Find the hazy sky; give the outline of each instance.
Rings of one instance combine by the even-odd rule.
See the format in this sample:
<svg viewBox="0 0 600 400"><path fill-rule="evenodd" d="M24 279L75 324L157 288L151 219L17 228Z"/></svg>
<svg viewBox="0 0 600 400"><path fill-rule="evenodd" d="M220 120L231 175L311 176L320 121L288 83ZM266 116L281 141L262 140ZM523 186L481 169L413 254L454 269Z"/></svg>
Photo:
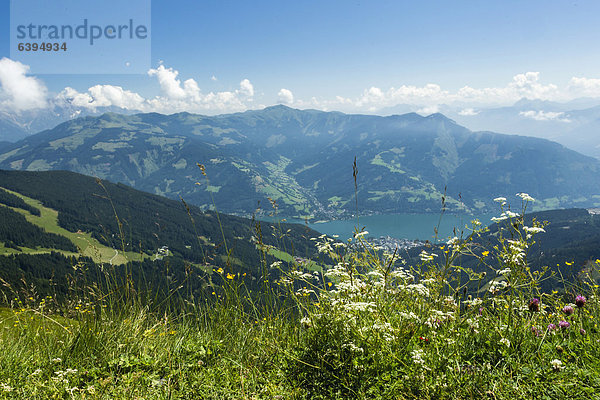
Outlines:
<svg viewBox="0 0 600 400"><path fill-rule="evenodd" d="M565 101L580 97L600 97L600 30L598 26L600 1L372 1L206 1L152 0L152 48L150 73L135 75L42 75L9 59L9 0L0 0L0 60L0 100L5 108L25 108L50 103L62 92L62 98L89 106L106 105L170 112L183 110L210 113L236 111L280 103L298 107L373 112L402 103L433 107L438 104L453 104L467 108L480 105L510 104L522 97ZM39 98L19 100L19 81L30 91L38 90Z"/></svg>

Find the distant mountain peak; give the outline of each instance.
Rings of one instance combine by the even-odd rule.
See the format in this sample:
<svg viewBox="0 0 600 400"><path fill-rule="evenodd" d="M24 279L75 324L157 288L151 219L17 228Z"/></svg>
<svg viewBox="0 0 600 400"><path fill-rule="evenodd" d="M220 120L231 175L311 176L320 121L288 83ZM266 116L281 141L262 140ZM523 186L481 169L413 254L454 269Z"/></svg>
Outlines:
<svg viewBox="0 0 600 400"><path fill-rule="evenodd" d="M269 106L264 108L263 111L276 110L289 110L300 111L298 110L282 104L276 104L278 105Z"/></svg>

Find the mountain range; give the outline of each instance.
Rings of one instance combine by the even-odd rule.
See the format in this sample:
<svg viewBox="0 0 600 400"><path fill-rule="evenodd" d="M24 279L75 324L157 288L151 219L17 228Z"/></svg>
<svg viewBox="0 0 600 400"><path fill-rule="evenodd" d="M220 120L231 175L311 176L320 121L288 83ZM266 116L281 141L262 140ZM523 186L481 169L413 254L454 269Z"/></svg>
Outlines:
<svg viewBox="0 0 600 400"><path fill-rule="evenodd" d="M485 129L510 134L518 134L543 138L555 141L583 154L600 159L600 104L597 100L587 99L581 99L565 103L537 100L522 99L511 106L474 109L461 109L446 107L441 111L463 125L475 130Z"/></svg>
<svg viewBox="0 0 600 400"><path fill-rule="evenodd" d="M231 214L249 215L260 209L267 213L274 205L281 216L317 219L343 217L358 213L439 212L443 196L446 209L477 212L496 209L492 201L496 196L525 192L537 199L535 207L542 209L576 206L591 207L600 206L600 161L568 149L561 145L544 139L487 132L473 132L441 114L434 114L424 117L414 113L386 117L293 109L283 106L274 106L262 110L215 116L207 116L184 113L164 115L154 113L129 115L107 113L100 116L78 118L0 148L0 168L20 170L69 170L127 184L139 189L174 198L181 198L204 209L215 208ZM353 168L356 159L356 182Z"/></svg>

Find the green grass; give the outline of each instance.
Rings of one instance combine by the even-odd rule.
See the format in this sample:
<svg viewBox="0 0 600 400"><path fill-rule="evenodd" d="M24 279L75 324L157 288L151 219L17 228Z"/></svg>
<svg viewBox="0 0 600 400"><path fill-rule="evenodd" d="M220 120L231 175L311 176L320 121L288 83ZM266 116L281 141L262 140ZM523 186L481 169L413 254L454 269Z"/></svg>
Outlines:
<svg viewBox="0 0 600 400"><path fill-rule="evenodd" d="M8 192L23 199L27 204L40 210L40 216L36 216L31 214L27 211L21 209L13 208L16 211L24 215L27 221L40 227L50 233L54 233L65 237L72 241L80 250L79 254L60 250L48 249L33 249L23 248L23 253L36 254L53 251L57 251L66 255L75 255L80 254L90 257L97 263L111 263L115 265L120 265L130 261L140 260L140 253L118 251L112 248L103 245L89 233L81 232L71 232L63 228L58 225L58 212L50 208L43 206L40 201L28 197L16 192L5 189ZM16 254L16 250L6 248L0 243L0 254ZM143 255L144 259L149 255Z"/></svg>
<svg viewBox="0 0 600 400"><path fill-rule="evenodd" d="M577 282L564 282L564 292L541 293L539 288L544 276L528 265L526 250L535 238L521 234L524 211L499 233L500 245L486 250L477 244L478 230L467 240L451 239L437 253L421 253L422 263L407 265L394 254L379 254L359 236L353 239L354 247L323 236L314 243L330 262L321 275L320 268L281 269L276 285L265 285L261 292L249 292L240 277L222 270L213 272L214 291L211 300L186 298L179 302L143 302L141 294L131 287L114 287L106 293L90 293L85 299L72 298L62 305L50 297L42 299L5 294L6 308L0 308L0 397L20 399L70 398L87 399L131 398L136 399L456 399L595 399L600 391L600 292L595 277L599 276L600 260L590 262L590 274ZM486 283L482 274L460 269L459 257L476 257L497 283ZM293 261L288 252L266 248L268 252L284 262ZM575 304L578 293L587 296L585 303ZM501 260L501 269L493 267L492 259ZM555 330L551 324L569 325ZM171 282L175 293L180 282ZM462 290L482 286L485 290Z"/></svg>

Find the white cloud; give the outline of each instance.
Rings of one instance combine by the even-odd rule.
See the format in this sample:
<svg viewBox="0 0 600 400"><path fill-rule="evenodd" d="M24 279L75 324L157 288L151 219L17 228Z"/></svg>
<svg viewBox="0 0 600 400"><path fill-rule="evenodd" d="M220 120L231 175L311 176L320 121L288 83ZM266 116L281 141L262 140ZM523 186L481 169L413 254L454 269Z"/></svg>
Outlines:
<svg viewBox="0 0 600 400"><path fill-rule="evenodd" d="M463 106L462 115L476 115L475 107L484 107L510 105L523 98L559 101L566 101L581 96L584 91L590 95L596 93L595 97L600 97L600 80L594 80L582 78L573 78L570 85L565 88L560 88L555 84L541 82L540 72L527 72L522 74L517 74L505 86L476 88L469 86L465 86L453 92L449 91L434 83L429 83L422 86L404 85L397 87L391 87L386 90L376 87L365 89L361 95L353 99L336 95L335 100L325 101L320 101L321 108L334 108L350 111L366 111L375 112L383 109L400 105L409 105L416 112L429 111L441 104Z"/></svg>
<svg viewBox="0 0 600 400"><path fill-rule="evenodd" d="M122 87L109 85L96 85L88 89L86 93L78 93L74 88L67 87L56 96L56 100L66 102L72 104L73 106L94 109L98 107L106 107L113 106L128 110L141 110L144 106L144 98L138 94L124 89Z"/></svg>
<svg viewBox="0 0 600 400"><path fill-rule="evenodd" d="M556 121L568 123L572 121L566 117L564 112L555 112L535 111L531 110L529 111L524 111L519 113L519 115L524 117L533 119L539 121Z"/></svg>
<svg viewBox="0 0 600 400"><path fill-rule="evenodd" d="M152 98L145 98L138 94L113 85L95 85L82 93L68 86L56 96L56 100L66 102L77 107L84 107L90 109L113 106L125 109L146 112L175 113L185 111L199 113L221 113L248 110L254 94L254 87L248 79L244 79L239 83L239 88L233 91L211 92L204 94L195 79L188 79L182 82L178 77L179 71L160 65L155 69L150 69L147 75L157 79L161 90L160 94Z"/></svg>
<svg viewBox="0 0 600 400"><path fill-rule="evenodd" d="M151 69L148 71L148 75L157 77L162 93L167 97L173 99L181 99L186 97L186 95L194 93L186 93L185 89L181 87L181 83L179 79L177 79L179 72L171 68L165 68L164 65L159 65L159 67L155 69ZM186 82L189 89L192 89L189 80Z"/></svg>
<svg viewBox="0 0 600 400"><path fill-rule="evenodd" d="M288 105L293 103L294 99L293 93L290 90L283 88L278 92L278 103L287 104L289 104Z"/></svg>
<svg viewBox="0 0 600 400"><path fill-rule="evenodd" d="M426 115L425 116L440 112L439 111L439 109L437 105L432 105L434 106L427 106L417 110L416 112L422 115Z"/></svg>
<svg viewBox="0 0 600 400"><path fill-rule="evenodd" d="M571 96L582 97L600 97L600 79L593 78L577 77L573 77L570 81L568 88L572 93Z"/></svg>
<svg viewBox="0 0 600 400"><path fill-rule="evenodd" d="M98 84L80 92L68 86L53 98L49 98L46 87L41 80L27 75L30 67L4 57L0 62L0 110L19 111L45 107L53 103L66 102L76 107L92 109L112 106L128 110L147 112L171 113L184 111L210 114L244 111L266 102L261 92L255 100L256 90L249 79L243 78L237 87L224 91L204 93L195 79L182 80L178 71L161 63L148 71L148 78L157 80L161 92L153 97L146 97L120 86ZM462 110L458 114L465 116L477 115L480 108L510 105L523 98L556 101L566 101L582 97L600 97L600 78L573 77L565 86L543 81L539 72L526 72L514 76L504 85L477 88L468 85L455 90L448 90L435 83L430 83L420 86L406 84L384 88L372 86L353 96L337 96L329 98L297 99L290 89L282 88L277 92L277 102L301 108L314 108L324 110L337 110L349 112L370 112L374 113L396 109L417 111L426 114L437 112L441 105L449 105ZM521 116L538 120L570 122L568 117L559 113L539 111L525 111ZM210 80L217 81L217 77L213 75Z"/></svg>
<svg viewBox="0 0 600 400"><path fill-rule="evenodd" d="M250 97L254 96L254 90L253 86L248 79L243 79L240 83L240 90L239 92L244 95Z"/></svg>
<svg viewBox="0 0 600 400"><path fill-rule="evenodd" d="M218 80L216 76L212 75L211 78L212 81L217 81Z"/></svg>
<svg viewBox="0 0 600 400"><path fill-rule="evenodd" d="M474 116L479 114L479 112L472 108L466 108L464 109L460 110L458 114L462 116Z"/></svg>
<svg viewBox="0 0 600 400"><path fill-rule="evenodd" d="M39 108L43 108L47 106L47 89L43 82L38 79L27 75L30 68L26 65L8 58L2 58L0 61L0 108L7 111L18 112Z"/></svg>

